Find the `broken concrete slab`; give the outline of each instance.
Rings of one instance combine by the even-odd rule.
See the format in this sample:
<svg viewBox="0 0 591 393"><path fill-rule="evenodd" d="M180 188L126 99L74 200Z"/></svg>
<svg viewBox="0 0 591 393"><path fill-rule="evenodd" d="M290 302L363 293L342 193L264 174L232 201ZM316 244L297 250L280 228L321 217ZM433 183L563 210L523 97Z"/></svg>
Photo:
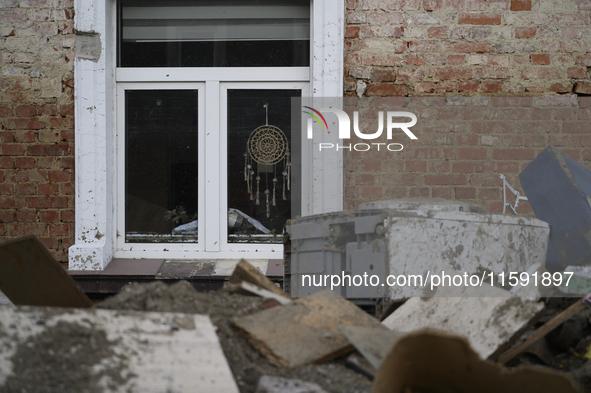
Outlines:
<svg viewBox="0 0 591 393"><path fill-rule="evenodd" d="M550 224L552 228L546 262L547 269L552 272L561 271L569 265L584 265L590 263L591 253L591 209L591 171L552 145L548 145L519 175L519 179L536 217Z"/></svg>
<svg viewBox="0 0 591 393"><path fill-rule="evenodd" d="M379 369L383 360L397 339L403 336L404 334L392 331L384 327L378 328L359 326L344 326L338 325L339 330L344 334L347 339L355 348L371 365L375 370Z"/></svg>
<svg viewBox="0 0 591 393"><path fill-rule="evenodd" d="M191 314L36 307L4 307L0 308L0 391L34 391L41 386L53 391L168 392L220 392L237 393L238 389L223 353L213 325L208 316Z"/></svg>
<svg viewBox="0 0 591 393"><path fill-rule="evenodd" d="M414 297L410 299L383 321L384 325L393 330L401 332L411 332L425 328L431 328L466 337L476 352L483 358L493 358L508 348L514 340L539 318L544 309L544 304L526 299L512 296L505 290L487 285L478 289L482 297L468 297L471 288L461 287L442 287L437 290L436 297L428 298Z"/></svg>
<svg viewBox="0 0 591 393"><path fill-rule="evenodd" d="M34 235L30 235L3 242L0 246L0 289L15 305L26 305L64 307L90 307L92 302L58 262L53 257L44 245L34 236Z"/></svg>
<svg viewBox="0 0 591 393"><path fill-rule="evenodd" d="M274 376L265 376L260 377L256 392L254 393L328 393L318 385L314 383L307 382L296 379L291 379Z"/></svg>
<svg viewBox="0 0 591 393"><path fill-rule="evenodd" d="M384 361L373 382L371 393L399 393L414 392L447 393L477 393L573 393L577 392L567 375L556 371L530 367L520 367L513 370L508 370L491 362L481 360L465 338L446 334L427 329L407 335L398 340Z"/></svg>
<svg viewBox="0 0 591 393"><path fill-rule="evenodd" d="M243 259L238 263L229 279L229 283L234 284L239 284L244 281L248 282L257 286L263 288L287 299L291 299L289 296L270 280L254 267Z"/></svg>
<svg viewBox="0 0 591 393"><path fill-rule="evenodd" d="M336 325L350 325L380 328L380 323L353 304L342 297L314 297L310 296L296 300L286 305L274 307L251 315L239 318L234 321L235 325L241 329L252 344L274 364L283 367L290 368L306 364L324 362L349 352L353 347L339 330Z"/></svg>

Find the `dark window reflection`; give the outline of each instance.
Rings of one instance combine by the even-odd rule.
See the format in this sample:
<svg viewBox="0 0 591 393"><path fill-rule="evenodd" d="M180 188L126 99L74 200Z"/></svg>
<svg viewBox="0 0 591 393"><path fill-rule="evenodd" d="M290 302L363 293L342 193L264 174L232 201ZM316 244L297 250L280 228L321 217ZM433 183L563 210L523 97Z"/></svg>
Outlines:
<svg viewBox="0 0 591 393"><path fill-rule="evenodd" d="M197 116L198 100L198 92L189 90L138 90L126 92L125 99L126 110L125 139L125 229L127 242L178 241L197 241L198 171L198 120Z"/></svg>
<svg viewBox="0 0 591 393"><path fill-rule="evenodd" d="M284 224L291 216L292 196L299 195L299 182L294 175L296 171L293 165L293 155L299 153L294 151L290 140L299 136L299 131L292 128L292 116L291 97L301 97L301 90L228 90L228 172L229 242L248 242L281 243ZM256 130L269 133L258 139L258 146L262 151L257 158L268 157L273 164L266 165L256 161L252 156L254 151L253 137L257 135ZM279 159L274 154L288 148L288 154Z"/></svg>

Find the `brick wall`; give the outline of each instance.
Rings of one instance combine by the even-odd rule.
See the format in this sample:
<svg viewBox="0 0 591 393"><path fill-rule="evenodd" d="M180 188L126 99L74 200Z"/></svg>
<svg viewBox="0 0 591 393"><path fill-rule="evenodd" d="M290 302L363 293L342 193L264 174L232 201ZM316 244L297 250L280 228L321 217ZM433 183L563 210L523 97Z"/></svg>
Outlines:
<svg viewBox="0 0 591 393"><path fill-rule="evenodd" d="M591 30L590 21L591 1L587 0L472 0L346 0L346 48L345 90L348 95L389 96L461 94L470 95L510 95L560 93L591 93L590 75L588 68L591 64Z"/></svg>
<svg viewBox="0 0 591 393"><path fill-rule="evenodd" d="M572 93L591 94L591 82L588 68L591 64L590 0L549 1L467 0L346 0L345 94L352 96L413 96L399 99L401 107L417 112L422 120L417 127L418 141L399 140L406 148L400 153L380 152L369 157L358 152L345 152L345 207L354 208L362 201L409 196L428 196L467 200L485 204L495 211L501 210L501 184L497 174L505 173L512 184L518 187L517 173L550 142L586 165L591 159L591 133L587 128L590 102L587 97L577 97ZM67 262L67 249L73 242L74 218L73 63L74 53L73 4L71 0L0 0L0 240L26 234L36 234L60 261ZM474 96L470 102L448 96L457 95ZM423 101L417 96L440 96ZM504 99L500 96L531 96ZM521 211L528 212L526 203Z"/></svg>
<svg viewBox="0 0 591 393"><path fill-rule="evenodd" d="M36 234L61 262L67 262L67 248L73 243L74 215L74 172L73 61L74 55L73 2L69 0L0 0L0 65L2 71L0 77L0 240L27 234Z"/></svg>
<svg viewBox="0 0 591 393"><path fill-rule="evenodd" d="M397 106L388 105L390 110L401 110L415 113L420 120L411 130L419 139L412 141L400 132L390 141L403 144L404 148L400 153L385 150L366 152L345 150L345 207L354 208L366 201L407 197L437 197L475 202L486 206L493 212L502 212L503 202L501 173L506 175L508 182L523 193L518 178L519 172L549 144L555 145L576 160L591 167L591 97L579 97L571 95L548 97L414 97L398 98ZM522 203L517 211L521 214L531 213L528 203ZM381 138L370 142L388 143L383 134ZM515 197L509 193L507 199L514 204ZM366 142L360 139L352 139L351 144Z"/></svg>
<svg viewBox="0 0 591 393"><path fill-rule="evenodd" d="M591 0L552 1L548 0L346 0L345 95L371 97L394 96L480 96L461 105L451 99L437 98L422 103L434 106L431 112L415 107L419 116L419 141L404 140L405 150L400 153L381 152L370 158L361 152L345 153L345 207L354 208L363 201L416 196L439 197L472 201L486 205L496 212L502 211L502 183L498 173L508 174L508 181L520 190L517 174L548 144L554 144L588 167L591 159L591 129L588 112L589 98L578 99L576 95L591 94ZM411 112L412 104L408 97L403 105ZM529 212L529 206L525 202L518 212Z"/></svg>

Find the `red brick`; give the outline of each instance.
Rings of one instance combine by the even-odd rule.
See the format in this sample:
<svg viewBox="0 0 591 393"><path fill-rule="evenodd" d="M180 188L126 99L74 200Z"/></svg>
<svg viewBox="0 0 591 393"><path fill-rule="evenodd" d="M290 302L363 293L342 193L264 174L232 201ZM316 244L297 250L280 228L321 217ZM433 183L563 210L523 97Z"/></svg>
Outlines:
<svg viewBox="0 0 591 393"><path fill-rule="evenodd" d="M474 199L476 194L476 189L472 187L457 187L454 189L455 193L455 198L458 199Z"/></svg>
<svg viewBox="0 0 591 393"><path fill-rule="evenodd" d="M361 60L362 64L366 65L375 66L389 66L400 65L402 64L402 60L399 56L387 55L364 55Z"/></svg>
<svg viewBox="0 0 591 393"><path fill-rule="evenodd" d="M428 29L428 36L431 38L447 38L447 30L446 28L438 27L432 27Z"/></svg>
<svg viewBox="0 0 591 393"><path fill-rule="evenodd" d="M531 56L531 60L532 64L537 65L549 65L550 63L550 55L546 54L532 54Z"/></svg>
<svg viewBox="0 0 591 393"><path fill-rule="evenodd" d="M69 180L69 176L67 172L63 171L49 171L48 174L48 180L54 182L66 182Z"/></svg>
<svg viewBox="0 0 591 393"><path fill-rule="evenodd" d="M38 194L41 195L53 195L57 194L58 188L59 187L55 184L39 184L38 187Z"/></svg>
<svg viewBox="0 0 591 393"><path fill-rule="evenodd" d="M479 86L479 82L473 81L467 81L463 82L458 83L458 91L463 92L474 92L478 91Z"/></svg>
<svg viewBox="0 0 591 393"><path fill-rule="evenodd" d="M465 14L460 14L458 24L484 25L501 25L501 15L497 14L467 14L463 13Z"/></svg>
<svg viewBox="0 0 591 393"><path fill-rule="evenodd" d="M511 4L510 9L512 11L531 11L531 0L511 0Z"/></svg>
<svg viewBox="0 0 591 393"><path fill-rule="evenodd" d="M37 220L37 216L36 211L28 210L18 210L16 215L17 221L22 222L36 222Z"/></svg>
<svg viewBox="0 0 591 393"><path fill-rule="evenodd" d="M501 194L501 193L500 189L483 189L485 190L480 190L479 195L479 199L482 200L494 200L500 198Z"/></svg>
<svg viewBox="0 0 591 393"><path fill-rule="evenodd" d="M11 197L7 197L9 198L0 198L0 209L21 209L26 207L26 201L24 198L16 197L18 198Z"/></svg>
<svg viewBox="0 0 591 393"><path fill-rule="evenodd" d="M0 106L0 117L9 117L13 115L13 108L10 106Z"/></svg>
<svg viewBox="0 0 591 393"><path fill-rule="evenodd" d="M425 60L424 58L413 55L408 55L405 60L407 64L419 66L425 64Z"/></svg>
<svg viewBox="0 0 591 393"><path fill-rule="evenodd" d="M383 192L382 187L364 187L362 192L362 196L365 198L369 200L376 200L382 198L382 194Z"/></svg>
<svg viewBox="0 0 591 393"><path fill-rule="evenodd" d="M0 222L6 223L13 222L14 220L14 212L12 211L0 211Z"/></svg>
<svg viewBox="0 0 591 393"><path fill-rule="evenodd" d="M63 156L68 154L68 145L35 145L27 147L27 154L33 156Z"/></svg>
<svg viewBox="0 0 591 393"><path fill-rule="evenodd" d="M493 151L493 159L500 160L533 160L536 154L534 149L497 149Z"/></svg>
<svg viewBox="0 0 591 393"><path fill-rule="evenodd" d="M12 157L0 156L0 168L8 169L12 169L15 167L14 160Z"/></svg>
<svg viewBox="0 0 591 393"><path fill-rule="evenodd" d="M36 193L36 189L35 184L31 183L18 183L16 189L17 196L18 195L35 195Z"/></svg>
<svg viewBox="0 0 591 393"><path fill-rule="evenodd" d="M430 70L430 76L436 80L470 80L472 77L472 69L465 69L453 67L448 67L446 68L434 68Z"/></svg>
<svg viewBox="0 0 591 393"><path fill-rule="evenodd" d="M58 113L56 105L45 105L40 107L39 108L39 115L42 116L57 116Z"/></svg>
<svg viewBox="0 0 591 393"><path fill-rule="evenodd" d="M347 26L345 32L345 38L358 38L359 36L359 27L355 26Z"/></svg>
<svg viewBox="0 0 591 393"><path fill-rule="evenodd" d="M567 70L567 77L570 78L577 79L581 79L586 78L586 71L584 68L578 67L569 67Z"/></svg>
<svg viewBox="0 0 591 393"><path fill-rule="evenodd" d="M473 43L463 42L455 43L453 48L454 52L463 53L479 53L494 52L494 47L488 44L483 42Z"/></svg>
<svg viewBox="0 0 591 393"><path fill-rule="evenodd" d="M408 87L404 85L372 85L367 88L366 94L369 96L406 96L408 93Z"/></svg>
<svg viewBox="0 0 591 393"><path fill-rule="evenodd" d="M461 65L466 63L465 55L450 55L447 57L447 61L449 65Z"/></svg>
<svg viewBox="0 0 591 393"><path fill-rule="evenodd" d="M36 112L36 110L35 106L18 106L16 109L16 115L20 117L30 117L35 116Z"/></svg>
<svg viewBox="0 0 591 393"><path fill-rule="evenodd" d="M10 144L6 144L4 145L0 145L0 155L13 156L23 155L24 153L24 148L22 145Z"/></svg>
<svg viewBox="0 0 591 393"><path fill-rule="evenodd" d="M502 82L483 81L481 84L482 86L482 91L488 93L497 93L502 91Z"/></svg>
<svg viewBox="0 0 591 393"><path fill-rule="evenodd" d="M0 183L0 195L13 195L14 193L14 184L8 183Z"/></svg>
<svg viewBox="0 0 591 393"><path fill-rule="evenodd" d="M374 69L372 73L371 79L373 83L386 82L394 82L396 79L396 75L394 70L390 70Z"/></svg>
<svg viewBox="0 0 591 393"><path fill-rule="evenodd" d="M60 164L61 168L66 169L74 169L75 163L74 157L63 157L61 160Z"/></svg>
<svg viewBox="0 0 591 393"><path fill-rule="evenodd" d="M536 35L537 29L535 28L517 28L515 31L515 38L519 39L523 39L534 38Z"/></svg>
<svg viewBox="0 0 591 393"><path fill-rule="evenodd" d="M63 208L68 207L68 197L47 196L28 197L28 206L32 208L46 209L47 208Z"/></svg>
<svg viewBox="0 0 591 393"><path fill-rule="evenodd" d="M74 222L75 220L75 215L74 211L70 210L64 210L62 211L61 212L61 221L64 222Z"/></svg>
<svg viewBox="0 0 591 393"><path fill-rule="evenodd" d="M35 168L35 159L31 157L17 157L15 160L15 166L16 168L29 169Z"/></svg>
<svg viewBox="0 0 591 393"><path fill-rule="evenodd" d="M74 105L62 105L60 109L60 115L64 117L69 116L74 116Z"/></svg>
<svg viewBox="0 0 591 393"><path fill-rule="evenodd" d="M67 224L59 224L55 225L50 223L49 228L49 232L50 236L68 236L69 234L69 225Z"/></svg>
<svg viewBox="0 0 591 393"><path fill-rule="evenodd" d="M53 237L48 237L50 238L44 237L39 237L39 239L44 246L49 249L51 250L53 249L54 250L58 248L59 244L59 242L57 238Z"/></svg>
<svg viewBox="0 0 591 393"><path fill-rule="evenodd" d="M62 184L60 187L60 191L62 195L74 195L75 192L74 185L70 183L65 183L67 184Z"/></svg>
<svg viewBox="0 0 591 393"><path fill-rule="evenodd" d="M466 176L461 174L453 174L449 175L425 175L425 184L430 185L462 185L466 183Z"/></svg>
<svg viewBox="0 0 591 393"><path fill-rule="evenodd" d="M509 162L498 162L497 165L497 171L501 173L515 173L519 172L519 164L520 163L511 161Z"/></svg>
<svg viewBox="0 0 591 393"><path fill-rule="evenodd" d="M59 222L59 212L57 211L40 211L39 214L39 218L40 222Z"/></svg>
<svg viewBox="0 0 591 393"><path fill-rule="evenodd" d="M454 190L449 188L441 188L437 187L439 188L433 188L432 194L434 198L439 198L452 199L454 194Z"/></svg>
<svg viewBox="0 0 591 393"><path fill-rule="evenodd" d="M454 163L453 164L452 171L455 173L470 173L474 172L474 166L472 163L466 162L456 162Z"/></svg>
<svg viewBox="0 0 591 393"><path fill-rule="evenodd" d="M406 164L406 171L409 172L426 172L427 168L427 162L425 161L406 161L405 166Z"/></svg>
<svg viewBox="0 0 591 393"><path fill-rule="evenodd" d="M16 118L18 119L9 119L6 124L6 127L9 129L35 130L43 129L46 125L35 118L30 118L22 119Z"/></svg>
<svg viewBox="0 0 591 393"><path fill-rule="evenodd" d="M466 148L464 149L458 149L458 158L461 160L485 160L487 157L487 153L486 149Z"/></svg>

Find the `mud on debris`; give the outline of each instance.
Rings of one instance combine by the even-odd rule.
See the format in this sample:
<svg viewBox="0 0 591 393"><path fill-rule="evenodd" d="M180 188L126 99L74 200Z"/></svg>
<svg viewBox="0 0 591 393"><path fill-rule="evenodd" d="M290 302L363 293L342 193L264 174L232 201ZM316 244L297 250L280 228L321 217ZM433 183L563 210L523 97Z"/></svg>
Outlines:
<svg viewBox="0 0 591 393"><path fill-rule="evenodd" d="M208 314L216 327L220 342L241 393L250 393L255 391L260 377L264 375L298 379L319 384L326 392L343 393L369 393L371 382L367 378L345 367L341 359L319 365L308 365L292 369L285 369L274 366L264 357L240 334L232 322L233 318L255 313L263 309L264 299L260 298L233 294L223 290L204 293L197 292L188 282L182 280L170 286L158 281L146 284L133 283L123 288L120 293L96 305L96 307L105 309Z"/></svg>

